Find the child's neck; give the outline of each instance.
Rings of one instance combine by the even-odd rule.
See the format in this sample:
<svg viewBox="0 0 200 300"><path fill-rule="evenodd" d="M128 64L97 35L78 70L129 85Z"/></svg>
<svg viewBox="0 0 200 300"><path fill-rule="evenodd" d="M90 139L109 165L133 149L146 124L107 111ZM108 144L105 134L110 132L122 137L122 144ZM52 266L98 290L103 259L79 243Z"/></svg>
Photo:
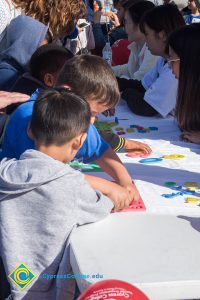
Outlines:
<svg viewBox="0 0 200 300"><path fill-rule="evenodd" d="M65 162L64 161L62 154L62 151L58 151L58 147L56 145L52 145L48 146L36 144L35 147L36 150L41 152L51 157L52 158L61 162Z"/></svg>
<svg viewBox="0 0 200 300"><path fill-rule="evenodd" d="M192 16L199 16L200 14L198 8L194 8L190 11L192 12Z"/></svg>

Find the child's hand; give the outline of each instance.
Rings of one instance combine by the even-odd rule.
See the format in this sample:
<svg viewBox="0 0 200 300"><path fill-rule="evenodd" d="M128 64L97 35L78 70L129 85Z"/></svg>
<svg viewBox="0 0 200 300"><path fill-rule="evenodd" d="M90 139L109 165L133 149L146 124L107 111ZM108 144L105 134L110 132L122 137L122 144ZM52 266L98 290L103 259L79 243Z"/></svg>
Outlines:
<svg viewBox="0 0 200 300"><path fill-rule="evenodd" d="M113 186L112 187L108 192L107 195L112 201L114 205L114 211L121 210L128 207L132 201L134 199L130 197L132 196L131 195L128 190L123 187L119 186L118 184L112 183Z"/></svg>
<svg viewBox="0 0 200 300"><path fill-rule="evenodd" d="M129 192L128 188L123 187L113 182L111 182L105 179L93 176L87 174L86 173L85 178L89 183L94 190L97 190L101 192L105 195L110 198L114 205L114 211L119 210L129 206L129 205L133 200L132 194Z"/></svg>
<svg viewBox="0 0 200 300"><path fill-rule="evenodd" d="M133 201L137 202L139 199L139 193L136 187L133 183L129 184L124 186L129 193L131 199L132 199L130 203Z"/></svg>
<svg viewBox="0 0 200 300"><path fill-rule="evenodd" d="M30 97L30 96L23 94L15 92L8 92L0 91L0 109L7 107L8 105L27 101Z"/></svg>
<svg viewBox="0 0 200 300"><path fill-rule="evenodd" d="M185 132L180 136L181 138L181 140L188 142L199 144L200 144L200 132Z"/></svg>
<svg viewBox="0 0 200 300"><path fill-rule="evenodd" d="M152 151L150 147L146 144L139 142L131 140L125 139L125 144L124 146L125 150L129 151L130 152L132 150L140 150L144 152L146 154L150 154Z"/></svg>
<svg viewBox="0 0 200 300"><path fill-rule="evenodd" d="M115 13L112 12L112 16L111 14L109 18L113 26L116 27L120 26L120 23L118 17Z"/></svg>

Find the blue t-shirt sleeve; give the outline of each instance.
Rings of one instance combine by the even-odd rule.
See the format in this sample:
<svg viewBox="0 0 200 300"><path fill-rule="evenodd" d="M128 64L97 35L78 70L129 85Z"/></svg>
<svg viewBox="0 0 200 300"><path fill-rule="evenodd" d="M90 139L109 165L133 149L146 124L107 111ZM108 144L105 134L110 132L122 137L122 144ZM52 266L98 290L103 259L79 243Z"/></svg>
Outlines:
<svg viewBox="0 0 200 300"><path fill-rule="evenodd" d="M108 150L109 146L109 144L105 142L98 132L94 125L91 124L89 127L87 134L87 137L83 145L79 150L77 153L76 158L78 159L82 158L84 163L87 163L92 162L99 158L100 157Z"/></svg>

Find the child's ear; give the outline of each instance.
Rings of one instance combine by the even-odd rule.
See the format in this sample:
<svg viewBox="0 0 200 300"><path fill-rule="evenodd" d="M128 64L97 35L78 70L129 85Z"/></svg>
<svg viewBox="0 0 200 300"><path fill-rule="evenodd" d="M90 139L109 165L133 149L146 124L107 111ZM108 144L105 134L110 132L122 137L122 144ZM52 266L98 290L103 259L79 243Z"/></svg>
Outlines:
<svg viewBox="0 0 200 300"><path fill-rule="evenodd" d="M87 133L82 133L82 134L75 138L73 142L72 147L73 149L78 151L79 148L81 148L87 136Z"/></svg>
<svg viewBox="0 0 200 300"><path fill-rule="evenodd" d="M167 35L166 34L163 30L159 32L158 35L159 39L160 39L164 42L168 41L167 40Z"/></svg>
<svg viewBox="0 0 200 300"><path fill-rule="evenodd" d="M43 78L44 84L48 87L53 87L54 85L55 79L53 74L47 73L44 75L44 80Z"/></svg>
<svg viewBox="0 0 200 300"><path fill-rule="evenodd" d="M30 124L29 122L27 130L28 137L32 140L34 140L34 136L32 132L32 130Z"/></svg>

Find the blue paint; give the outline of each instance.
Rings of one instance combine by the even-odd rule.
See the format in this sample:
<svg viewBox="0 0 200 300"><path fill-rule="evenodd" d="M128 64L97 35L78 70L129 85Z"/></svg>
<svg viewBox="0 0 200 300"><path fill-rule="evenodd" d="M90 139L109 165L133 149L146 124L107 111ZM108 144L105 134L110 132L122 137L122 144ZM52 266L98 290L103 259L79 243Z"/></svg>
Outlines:
<svg viewBox="0 0 200 300"><path fill-rule="evenodd" d="M158 127L149 127L150 130L154 131L158 130Z"/></svg>
<svg viewBox="0 0 200 300"><path fill-rule="evenodd" d="M147 159L142 159L138 161L141 163L146 163L144 164L155 163L160 162L164 159L160 158L145 158Z"/></svg>
<svg viewBox="0 0 200 300"><path fill-rule="evenodd" d="M148 131L144 130L138 130L139 133L146 133Z"/></svg>
<svg viewBox="0 0 200 300"><path fill-rule="evenodd" d="M167 194L163 194L160 196L167 198L172 198L176 197L180 195L182 196L184 194L182 192L178 192L176 193Z"/></svg>

